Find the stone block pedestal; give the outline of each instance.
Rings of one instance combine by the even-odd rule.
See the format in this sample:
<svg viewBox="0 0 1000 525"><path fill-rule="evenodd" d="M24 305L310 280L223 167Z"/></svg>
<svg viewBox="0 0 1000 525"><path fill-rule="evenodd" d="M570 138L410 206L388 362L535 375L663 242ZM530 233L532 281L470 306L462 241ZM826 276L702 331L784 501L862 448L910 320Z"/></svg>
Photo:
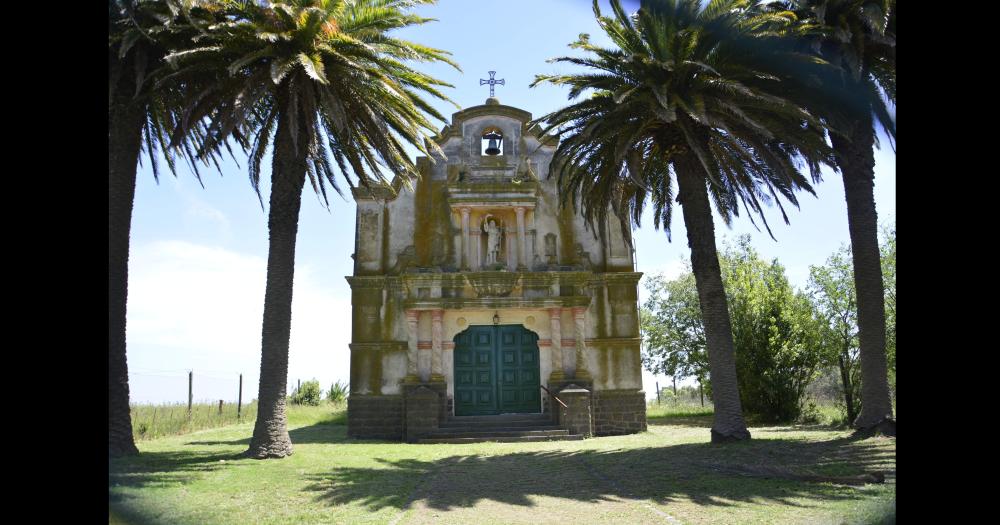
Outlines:
<svg viewBox="0 0 1000 525"><path fill-rule="evenodd" d="M578 434L587 437L593 437L593 422L591 410L591 391L575 384L569 384L555 395L568 406L564 407L556 401L555 405L558 409L558 423L568 430L570 434Z"/></svg>
<svg viewBox="0 0 1000 525"><path fill-rule="evenodd" d="M406 441L413 442L423 435L438 429L441 421L447 418L446 396L447 386L444 382L404 385L404 432Z"/></svg>
<svg viewBox="0 0 1000 525"><path fill-rule="evenodd" d="M606 390L594 392L593 401L594 431L596 436L623 435L647 431L646 406L645 393L639 390L623 389L621 390Z"/></svg>

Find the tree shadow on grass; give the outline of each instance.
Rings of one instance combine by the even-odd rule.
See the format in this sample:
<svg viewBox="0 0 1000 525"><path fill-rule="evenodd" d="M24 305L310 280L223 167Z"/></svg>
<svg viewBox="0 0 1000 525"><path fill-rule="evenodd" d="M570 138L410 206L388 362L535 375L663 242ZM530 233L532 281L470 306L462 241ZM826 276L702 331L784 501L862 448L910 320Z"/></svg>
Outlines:
<svg viewBox="0 0 1000 525"><path fill-rule="evenodd" d="M843 425L835 424L792 424L788 423L752 421L747 423L752 435L755 430L766 430L767 432L788 433L815 432L837 432L851 430ZM710 429L713 421L713 415L688 416L676 415L664 416L646 418L649 426L680 426Z"/></svg>
<svg viewBox="0 0 1000 525"><path fill-rule="evenodd" d="M703 443L637 449L527 452L496 455L457 455L435 460L377 458L378 467L339 467L330 472L311 476L306 490L316 492L316 499L330 505L361 504L373 512L386 507L409 509L417 502L441 511L475 506L481 499L530 508L538 496L595 503L618 498L653 501L664 504L680 499L706 506L730 506L740 501L794 506L818 506L825 502L857 499L860 493L856 487L749 476L726 469L731 466L765 466L823 475L856 475L868 471L895 472L895 453L873 442L859 442L845 438L822 442L776 439L763 439L721 446Z"/></svg>
<svg viewBox="0 0 1000 525"><path fill-rule="evenodd" d="M240 453L207 451L165 451L163 452L144 452L137 456L115 459L109 463L109 483L111 487L122 486L128 487L165 486L183 484L201 477L205 473L211 472L225 466L225 462L241 459ZM121 495L111 491L110 496L112 502Z"/></svg>
<svg viewBox="0 0 1000 525"><path fill-rule="evenodd" d="M339 423L325 422L296 428L289 430L289 436L294 446L296 444L331 444L343 442L349 439L346 435L346 427ZM184 445L201 446L229 446L242 445L249 446L251 437L224 441L216 440L208 440L188 441Z"/></svg>
<svg viewBox="0 0 1000 525"><path fill-rule="evenodd" d="M852 430L842 425L826 424L810 424L792 425L770 424L761 424L760 427L766 428L768 432L779 433L823 432L842 432Z"/></svg>

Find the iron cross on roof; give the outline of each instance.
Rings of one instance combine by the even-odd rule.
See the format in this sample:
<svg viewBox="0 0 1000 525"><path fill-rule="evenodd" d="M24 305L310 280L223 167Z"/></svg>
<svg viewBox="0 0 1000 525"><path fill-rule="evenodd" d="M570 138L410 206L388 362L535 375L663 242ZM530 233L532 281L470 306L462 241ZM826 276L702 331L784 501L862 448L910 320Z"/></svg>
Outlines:
<svg viewBox="0 0 1000 525"><path fill-rule="evenodd" d="M490 87L490 97L494 97L494 86L498 84L501 85L505 85L505 79L494 79L495 71L489 71L490 80L480 79L480 85L488 84Z"/></svg>

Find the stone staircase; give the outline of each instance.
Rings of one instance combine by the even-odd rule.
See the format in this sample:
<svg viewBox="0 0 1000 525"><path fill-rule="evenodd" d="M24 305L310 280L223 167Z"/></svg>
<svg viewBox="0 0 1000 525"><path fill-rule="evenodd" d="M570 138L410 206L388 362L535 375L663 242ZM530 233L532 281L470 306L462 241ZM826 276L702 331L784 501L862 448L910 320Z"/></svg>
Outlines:
<svg viewBox="0 0 1000 525"><path fill-rule="evenodd" d="M447 443L451 444L489 442L524 442L582 440L584 436L571 434L564 428L555 424L549 414L506 414L494 416L452 416L440 424L438 430L423 435L416 443Z"/></svg>

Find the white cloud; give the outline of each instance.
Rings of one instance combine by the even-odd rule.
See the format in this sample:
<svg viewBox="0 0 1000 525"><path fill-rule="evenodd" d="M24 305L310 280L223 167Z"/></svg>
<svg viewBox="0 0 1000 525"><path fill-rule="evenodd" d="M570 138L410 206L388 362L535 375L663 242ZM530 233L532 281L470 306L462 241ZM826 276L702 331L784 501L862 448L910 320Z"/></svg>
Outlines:
<svg viewBox="0 0 1000 525"><path fill-rule="evenodd" d="M186 379L181 389L172 381L168 392L156 374L185 377L184 369L195 369L195 399L230 399L235 397L237 374L244 373L244 400L256 397L259 365L266 265L264 257L181 241L159 241L134 247L130 262L128 310L128 349L133 402L183 401L186 397ZM320 285L311 267L297 265L293 295L292 329L289 364L289 386L293 388L296 379L318 378L325 390L333 380L349 379L350 297L332 287Z"/></svg>
<svg viewBox="0 0 1000 525"><path fill-rule="evenodd" d="M211 206L201 199L185 195L188 202L185 212L186 219L190 220L193 224L203 224L205 220L217 224L219 229L219 233L227 238L231 236L231 225L227 216L220 210Z"/></svg>

